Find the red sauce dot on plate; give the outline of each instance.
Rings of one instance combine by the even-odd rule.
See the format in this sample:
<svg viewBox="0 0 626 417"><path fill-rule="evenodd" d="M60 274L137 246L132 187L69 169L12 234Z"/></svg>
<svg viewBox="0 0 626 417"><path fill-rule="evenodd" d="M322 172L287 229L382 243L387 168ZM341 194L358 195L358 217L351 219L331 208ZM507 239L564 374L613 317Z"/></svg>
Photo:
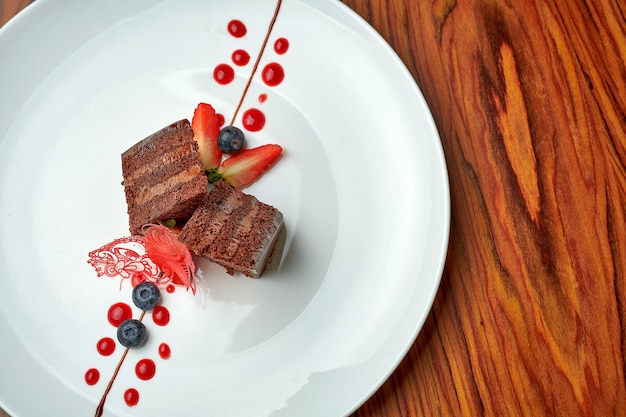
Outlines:
<svg viewBox="0 0 626 417"><path fill-rule="evenodd" d="M89 385L95 385L99 380L100 375L98 370L94 368L90 368L85 374L85 382Z"/></svg>
<svg viewBox="0 0 626 417"><path fill-rule="evenodd" d="M247 65L250 59L250 56L247 51L240 49L238 49L233 52L231 57L234 64L238 66L243 66Z"/></svg>
<svg viewBox="0 0 626 417"><path fill-rule="evenodd" d="M263 93L259 95L258 99L260 103L262 103L266 101L267 99L267 94Z"/></svg>
<svg viewBox="0 0 626 417"><path fill-rule="evenodd" d="M285 38L279 38L275 41L274 45L274 49L277 54L282 54L286 53L289 47L289 41Z"/></svg>
<svg viewBox="0 0 626 417"><path fill-rule="evenodd" d="M155 324L159 325L160 326L164 326L168 324L170 319L170 315L169 311L166 307L159 305L157 305L153 310L152 314L152 318Z"/></svg>
<svg viewBox="0 0 626 417"><path fill-rule="evenodd" d="M139 394L137 390L133 388L130 388L125 391L124 396L124 400L126 404L130 407L137 405L139 401Z"/></svg>
<svg viewBox="0 0 626 417"><path fill-rule="evenodd" d="M257 131L261 130L264 126L265 122L265 116L263 112L255 108L251 108L243 113L242 118L242 123L243 127L249 131Z"/></svg>
<svg viewBox="0 0 626 417"><path fill-rule="evenodd" d="M171 355L171 350L168 344L166 343L161 343L158 348L158 352L160 357L163 359L169 359Z"/></svg>
<svg viewBox="0 0 626 417"><path fill-rule="evenodd" d="M269 86L276 86L283 81L285 76L283 67L279 63L273 62L266 65L263 69L262 74L262 78L265 83Z"/></svg>
<svg viewBox="0 0 626 417"><path fill-rule="evenodd" d="M245 25L242 21L236 19L232 19L228 24L227 29L230 34L234 37L239 38L243 37L247 33L247 29Z"/></svg>
<svg viewBox="0 0 626 417"><path fill-rule="evenodd" d="M97 342L97 351L103 356L109 356L113 353L114 353L116 346L115 342L112 338L108 337L104 337Z"/></svg>
<svg viewBox="0 0 626 417"><path fill-rule="evenodd" d="M220 127L224 125L225 121L225 116L222 114L221 113L217 113L217 116L218 124Z"/></svg>
<svg viewBox="0 0 626 417"><path fill-rule="evenodd" d="M224 85L228 84L233 81L234 77L234 69L227 64L218 64L215 68L213 74L214 79L218 83Z"/></svg>
<svg viewBox="0 0 626 417"><path fill-rule="evenodd" d="M118 327L122 322L128 319L132 318L132 309L128 304L120 302L113 305L109 308L107 316L108 320L114 327Z"/></svg>
<svg viewBox="0 0 626 417"><path fill-rule="evenodd" d="M155 374L156 370L156 366L154 362L150 359L142 359L135 365L135 371L138 378L142 380L148 380L152 378Z"/></svg>

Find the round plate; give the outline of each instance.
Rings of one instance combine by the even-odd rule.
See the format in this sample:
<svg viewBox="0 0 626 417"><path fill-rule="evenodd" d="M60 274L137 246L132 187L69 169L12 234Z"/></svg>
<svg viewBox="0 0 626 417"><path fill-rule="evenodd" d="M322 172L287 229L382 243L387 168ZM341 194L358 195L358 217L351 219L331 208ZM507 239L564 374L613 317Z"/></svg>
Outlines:
<svg viewBox="0 0 626 417"><path fill-rule="evenodd" d="M146 346L129 351L107 396L104 416L340 416L354 411L386 380L413 343L429 311L439 283L446 252L449 223L449 197L445 164L437 132L424 100L406 68L379 35L353 12L336 0L284 1L235 124L241 125L243 112L254 107L266 115L263 129L247 132L249 147L278 142L285 151L276 166L244 191L283 211L286 236L266 273L258 279L227 275L219 266L197 259L200 278L197 295L180 288L163 296L163 306L170 311L171 321L163 327L146 318L150 336ZM38 415L93 415L124 349L118 345L110 357L99 354L95 345L104 337L115 338L116 329L106 320L110 305L130 302L130 285L118 278L98 277L87 261L88 252L129 233L119 155L144 137L178 119L191 118L197 102L209 102L228 120L233 116L274 13L274 1L221 1L194 0L78 2L67 0L38 0L0 30L0 190L0 335L0 405L15 417ZM272 61L284 69L285 79L274 87L263 82L262 71ZM153 359L157 373L147 382L137 377L134 367L141 359ZM233 82L217 84L212 73L218 64L228 64L236 72ZM226 27L236 18L248 29L244 37L231 36ZM252 56L247 65L233 65L231 54L241 48ZM140 401L131 408L123 399L127 389L136 388ZM94 386L85 383L85 372L98 368L101 378ZM289 42L287 52L274 50L274 42L282 37ZM168 343L172 357L160 359L158 345Z"/></svg>

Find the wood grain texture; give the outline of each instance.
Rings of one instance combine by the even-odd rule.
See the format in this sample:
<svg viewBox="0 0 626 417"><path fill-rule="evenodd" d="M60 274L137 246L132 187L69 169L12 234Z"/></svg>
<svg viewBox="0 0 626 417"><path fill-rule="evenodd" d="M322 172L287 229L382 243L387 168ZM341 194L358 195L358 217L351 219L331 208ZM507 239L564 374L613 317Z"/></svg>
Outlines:
<svg viewBox="0 0 626 417"><path fill-rule="evenodd" d="M7 22L20 11L33 1L30 0L0 0L0 27L4 25ZM4 417L1 414L0 417Z"/></svg>
<svg viewBox="0 0 626 417"><path fill-rule="evenodd" d="M462 416L621 416L626 408L625 364L626 238L626 5L619 1L549 0L508 1L482 0L347 0L343 1L372 24L395 49L417 81L431 109L441 137L449 169L452 211L450 244L442 284L424 329L402 363L380 390L357 411L353 417ZM0 1L0 25L28 2L15 0Z"/></svg>
<svg viewBox="0 0 626 417"><path fill-rule="evenodd" d="M583 1L466 1L400 2L348 0L344 2L366 18L392 45L417 80L434 115L444 147L450 176L452 211L451 238L443 282L425 328L406 359L379 392L358 411L355 416L481 415L496 416L610 416L626 411L624 356L625 189L626 129L626 31L624 3Z"/></svg>

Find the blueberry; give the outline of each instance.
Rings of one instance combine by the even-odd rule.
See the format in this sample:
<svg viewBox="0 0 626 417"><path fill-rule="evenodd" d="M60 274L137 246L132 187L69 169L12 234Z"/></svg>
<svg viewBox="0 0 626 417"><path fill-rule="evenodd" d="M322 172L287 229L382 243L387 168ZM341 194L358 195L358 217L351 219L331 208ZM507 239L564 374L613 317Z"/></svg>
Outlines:
<svg viewBox="0 0 626 417"><path fill-rule="evenodd" d="M236 154L243 150L245 146L246 142L244 133L238 128L234 126L225 126L220 132L218 136L218 148L223 152L229 154Z"/></svg>
<svg viewBox="0 0 626 417"><path fill-rule="evenodd" d="M145 311L148 311L154 308L160 300L161 296L158 287L154 283L145 281L138 284L134 287L132 294L132 299L134 304L139 308Z"/></svg>
<svg viewBox="0 0 626 417"><path fill-rule="evenodd" d="M147 331L145 325L140 321L136 319L127 319L118 326L117 335L118 340L123 346L132 348L141 346L144 343L147 336Z"/></svg>

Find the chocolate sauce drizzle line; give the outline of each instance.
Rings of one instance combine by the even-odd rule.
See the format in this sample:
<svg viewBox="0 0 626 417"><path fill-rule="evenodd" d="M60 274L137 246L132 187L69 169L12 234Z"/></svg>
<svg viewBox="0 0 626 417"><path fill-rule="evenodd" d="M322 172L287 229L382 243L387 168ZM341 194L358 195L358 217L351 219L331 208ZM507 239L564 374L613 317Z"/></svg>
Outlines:
<svg viewBox="0 0 626 417"><path fill-rule="evenodd" d="M242 105L257 69L267 44L280 10L282 0L278 0L276 6L273 16L268 28L267 32L260 50L258 54L254 65L236 109L231 120L230 125L234 125L235 120L238 113Z"/></svg>
<svg viewBox="0 0 626 417"><path fill-rule="evenodd" d="M122 356L119 361L113 374L106 388L96 409L95 416L93 417L101 417L103 413L105 404L106 398L113 385L114 382L125 359L130 348L126 347ZM146 312L143 310L139 318L139 321L142 321L144 317Z"/></svg>
<svg viewBox="0 0 626 417"><path fill-rule="evenodd" d="M231 120L230 125L234 125L236 117L242 105L261 60L270 36L279 13L282 2L282 0L277 0L276 7L271 21L269 27L254 65L236 109ZM119 372L130 348L126 347L124 352L101 398L96 410L95 417L101 417L103 413L106 398ZM138 321L142 321L146 311L143 311Z"/></svg>

